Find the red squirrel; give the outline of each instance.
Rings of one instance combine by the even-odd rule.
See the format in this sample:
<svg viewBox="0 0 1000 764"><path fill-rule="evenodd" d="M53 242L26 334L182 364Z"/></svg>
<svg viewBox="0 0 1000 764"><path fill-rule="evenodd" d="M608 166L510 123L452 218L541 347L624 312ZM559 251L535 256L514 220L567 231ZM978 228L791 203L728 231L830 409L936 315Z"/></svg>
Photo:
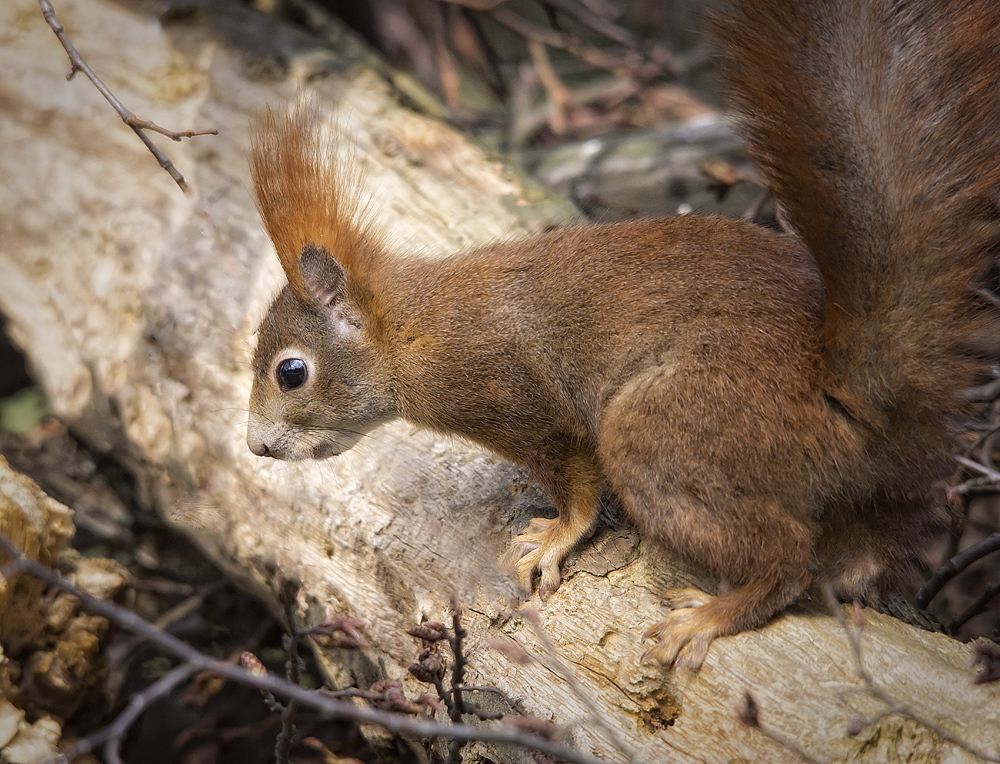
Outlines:
<svg viewBox="0 0 1000 764"><path fill-rule="evenodd" d="M269 112L254 129L251 164L259 211L288 279L258 328L247 441L254 454L289 460L332 457L348 449L375 426L399 417L439 432L460 434L525 467L555 501L557 519L537 519L511 543L518 576L528 590L537 571L542 596L560 585L560 563L594 525L605 479L643 535L725 583L717 597L692 589L667 592L667 616L649 630L650 656L666 665L700 666L712 639L761 626L816 584L831 584L840 596L873 604L902 586L923 543L942 527L944 511L931 488L951 471L949 452L963 388L985 370L970 341L993 324L973 292L1000 251L1000 10L996 0L742 0L714 23L741 128L792 234L780 235L745 222L697 216L576 227L430 260L391 251L364 216L357 183L331 158L309 109L300 105L281 117Z"/></svg>

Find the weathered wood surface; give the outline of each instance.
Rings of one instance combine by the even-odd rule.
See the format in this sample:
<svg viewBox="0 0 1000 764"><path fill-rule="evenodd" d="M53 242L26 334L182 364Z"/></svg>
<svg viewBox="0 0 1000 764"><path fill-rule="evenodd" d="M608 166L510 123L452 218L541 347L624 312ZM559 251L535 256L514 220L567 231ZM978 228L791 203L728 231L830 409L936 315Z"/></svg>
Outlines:
<svg viewBox="0 0 1000 764"><path fill-rule="evenodd" d="M797 757L738 724L734 710L747 689L755 693L763 722L824 760L964 762L972 759L913 722L890 717L854 740L844 735L852 714L877 712L881 705L859 690L845 636L829 616L786 615L760 631L716 642L698 678L680 683L657 667L642 665L640 634L658 615L657 591L685 578L626 529L606 529L569 561L565 583L546 603L531 601L560 661L569 667L603 724L557 672L529 623L517 614L517 591L495 563L516 527L549 504L523 472L463 443L397 424L380 430L353 451L333 461L304 465L273 464L252 456L244 445L249 349L256 320L282 279L249 197L245 152L248 120L267 102L281 104L305 86L344 128L390 241L428 256L561 222L495 160L443 124L402 107L388 80L365 65L370 56L346 36L333 49L224 2L167 25L139 11L104 0L63 0L55 9L89 63L136 113L172 129L217 127L221 135L177 143L158 139L194 189L183 196L85 79L66 82L67 60L33 0L5 0L0 11L0 306L58 412L97 448L108 449L133 466L150 501L235 577L266 595L273 568L303 581L302 618L311 623L333 613L351 613L365 622L372 648L362 656L323 656L334 681L368 683L384 674L404 678L417 649L406 628L423 619L444 620L452 591L466 602L473 680L497 685L538 714L568 726L574 745L599 756L624 761L608 730L642 761L797 761ZM996 752L1000 743L1000 689L969 684L968 649L942 636L923 633L871 614L866 637L868 669L892 695L980 747ZM540 660L516 666L491 645L496 639L517 641ZM492 752L493 760L527 761L525 753Z"/></svg>

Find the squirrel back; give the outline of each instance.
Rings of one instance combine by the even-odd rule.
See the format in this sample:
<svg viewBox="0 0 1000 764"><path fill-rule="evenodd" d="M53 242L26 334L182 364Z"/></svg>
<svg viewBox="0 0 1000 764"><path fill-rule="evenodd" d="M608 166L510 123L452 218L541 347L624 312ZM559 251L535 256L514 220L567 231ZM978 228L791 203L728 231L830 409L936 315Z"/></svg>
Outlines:
<svg viewBox="0 0 1000 764"><path fill-rule="evenodd" d="M559 564L596 522L601 485L606 480L644 535L730 585L716 597L692 589L669 593L670 614L646 634L656 640L648 654L664 663L701 664L712 638L759 626L818 582L832 583L841 595L876 603L903 584L909 564L942 518L931 488L947 474L950 425L962 411L960 391L985 369L969 344L993 322L973 289L1000 252L1000 7L995 0L744 0L716 24L730 62L726 70L752 153L796 236L778 236L741 221L690 217L571 229L431 261L396 254L373 232L359 202L356 176L334 160L314 114L301 103L284 116L266 115L254 134L251 164L258 206L289 280L258 329L247 443L256 455L286 459L322 458L343 452L379 423L398 417L472 439L525 466L555 501L558 518L538 519L513 539L509 560L528 590L537 571L543 596L560 585Z"/></svg>

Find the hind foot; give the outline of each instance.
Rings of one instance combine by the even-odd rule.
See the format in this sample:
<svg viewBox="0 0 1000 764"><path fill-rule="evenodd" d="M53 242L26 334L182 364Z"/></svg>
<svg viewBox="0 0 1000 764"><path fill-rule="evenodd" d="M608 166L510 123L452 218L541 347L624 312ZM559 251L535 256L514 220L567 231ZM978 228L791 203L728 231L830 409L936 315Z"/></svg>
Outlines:
<svg viewBox="0 0 1000 764"><path fill-rule="evenodd" d="M654 660L668 667L683 668L697 671L703 663L712 640L723 631L723 625L708 606L716 597L694 588L667 590L663 597L664 603L672 610L666 618L645 632L642 640L653 639L657 642L643 654L642 661Z"/></svg>

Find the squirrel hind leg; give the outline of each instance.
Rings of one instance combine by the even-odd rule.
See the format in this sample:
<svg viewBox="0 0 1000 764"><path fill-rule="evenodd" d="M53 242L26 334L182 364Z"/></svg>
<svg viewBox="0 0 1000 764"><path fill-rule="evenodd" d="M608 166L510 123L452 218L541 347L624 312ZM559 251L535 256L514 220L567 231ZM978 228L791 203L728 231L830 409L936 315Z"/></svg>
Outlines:
<svg viewBox="0 0 1000 764"><path fill-rule="evenodd" d="M697 423L681 404L673 405L670 391L647 386L612 401L602 416L598 440L598 452L611 486L645 537L675 551L680 558L733 585L729 591L712 598L686 590L671 593L672 612L646 634L657 641L645 656L666 664L699 668L713 639L759 627L806 592L812 583L814 529L790 496L755 491L747 484L737 485L741 474L754 460L752 440L726 463L724 455L708 453L715 441L709 407L701 408Z"/></svg>
<svg viewBox="0 0 1000 764"><path fill-rule="evenodd" d="M705 660L712 641L717 637L731 636L759 626L805 591L808 581L807 577L798 581L758 579L714 597L693 589L669 590L664 595L665 603L672 608L666 617L645 632L643 642L652 638L655 642L643 655L643 660L654 660L666 666L697 671Z"/></svg>
<svg viewBox="0 0 1000 764"><path fill-rule="evenodd" d="M812 534L808 526L795 520L774 497L735 497L716 494L713 500L701 501L686 492L642 496L633 489L615 487L625 507L645 528L646 536L675 550L680 557L735 585L730 590L713 597L693 589L669 590L664 599L671 612L643 636L656 642L644 655L665 665L699 670L713 639L760 627L806 592L811 584ZM654 524L650 528L649 513L636 508L656 504Z"/></svg>

